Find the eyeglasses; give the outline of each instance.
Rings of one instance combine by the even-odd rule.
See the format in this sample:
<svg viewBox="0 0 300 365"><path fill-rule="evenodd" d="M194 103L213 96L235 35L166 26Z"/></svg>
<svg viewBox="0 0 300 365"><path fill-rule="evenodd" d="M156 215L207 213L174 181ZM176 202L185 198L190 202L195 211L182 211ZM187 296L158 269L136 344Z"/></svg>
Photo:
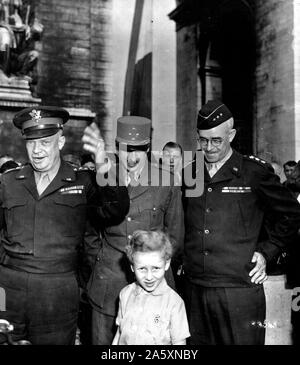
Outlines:
<svg viewBox="0 0 300 365"><path fill-rule="evenodd" d="M199 137L198 135L198 140L199 142L202 147L206 147L208 144L210 142L212 146L217 147L221 145L223 143L224 139L220 137L213 138L209 139L203 137Z"/></svg>

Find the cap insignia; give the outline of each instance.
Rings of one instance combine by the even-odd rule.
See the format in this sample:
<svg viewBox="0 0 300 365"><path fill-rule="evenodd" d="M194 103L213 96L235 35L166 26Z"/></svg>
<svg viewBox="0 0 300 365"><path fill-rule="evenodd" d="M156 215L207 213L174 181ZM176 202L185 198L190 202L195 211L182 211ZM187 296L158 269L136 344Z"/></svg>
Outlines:
<svg viewBox="0 0 300 365"><path fill-rule="evenodd" d="M29 113L29 114L32 118L33 119L38 123L38 121L42 118L41 115L41 110L37 110L33 109L32 112Z"/></svg>

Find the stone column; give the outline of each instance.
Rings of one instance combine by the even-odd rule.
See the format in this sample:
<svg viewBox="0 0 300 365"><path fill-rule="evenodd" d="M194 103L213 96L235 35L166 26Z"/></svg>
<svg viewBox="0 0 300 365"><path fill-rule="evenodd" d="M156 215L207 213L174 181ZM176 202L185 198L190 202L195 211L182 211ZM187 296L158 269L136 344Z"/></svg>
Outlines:
<svg viewBox="0 0 300 365"><path fill-rule="evenodd" d="M294 74L295 96L295 105L294 122L295 134L292 140L292 144L295 149L295 159L297 162L300 158L300 2L295 0L294 1L294 12L293 10L294 18L293 22L294 30L294 42L293 46L294 50Z"/></svg>
<svg viewBox="0 0 300 365"><path fill-rule="evenodd" d="M292 345L292 336L291 313L292 291L286 287L286 279L285 275L277 275L275 276L269 276L267 281L264 283L264 287L266 298L266 330L265 345Z"/></svg>
<svg viewBox="0 0 300 365"><path fill-rule="evenodd" d="M299 24L300 14L300 8L299 1L293 0L274 0L270 2L259 0L255 2L256 12L257 51L256 84L256 99L254 125L255 129L254 140L254 152L267 160L275 160L281 164L287 161L300 158L300 69L300 28Z"/></svg>
<svg viewBox="0 0 300 365"><path fill-rule="evenodd" d="M175 0L153 0L153 37L152 92L152 110L153 132L153 139L152 148L159 151L167 141L177 141L176 130L176 34L175 23L169 19L168 14L176 5Z"/></svg>

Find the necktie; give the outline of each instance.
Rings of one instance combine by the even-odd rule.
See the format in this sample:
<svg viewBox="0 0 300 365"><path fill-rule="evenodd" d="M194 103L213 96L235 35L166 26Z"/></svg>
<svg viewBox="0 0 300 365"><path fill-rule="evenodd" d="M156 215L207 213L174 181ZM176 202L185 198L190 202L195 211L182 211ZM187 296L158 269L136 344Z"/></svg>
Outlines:
<svg viewBox="0 0 300 365"><path fill-rule="evenodd" d="M37 184L37 190L40 196L43 193L49 184L50 182L48 174L45 174L41 176Z"/></svg>
<svg viewBox="0 0 300 365"><path fill-rule="evenodd" d="M208 170L210 177L213 177L218 170L217 165L216 163L211 163L207 165Z"/></svg>

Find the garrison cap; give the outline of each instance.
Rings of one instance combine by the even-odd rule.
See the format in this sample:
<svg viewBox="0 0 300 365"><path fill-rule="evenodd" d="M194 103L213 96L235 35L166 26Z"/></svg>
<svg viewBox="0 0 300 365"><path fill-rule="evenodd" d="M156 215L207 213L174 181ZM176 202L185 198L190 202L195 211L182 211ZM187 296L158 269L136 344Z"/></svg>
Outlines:
<svg viewBox="0 0 300 365"><path fill-rule="evenodd" d="M221 101L215 100L210 100L204 105L202 107L199 111L197 119L197 129L203 130L207 130L215 127L221 124L229 119L233 117L230 111Z"/></svg>
<svg viewBox="0 0 300 365"><path fill-rule="evenodd" d="M132 146L147 146L150 144L151 128L151 120L147 118L136 116L124 116L117 119L117 131L116 142L126 144Z"/></svg>
<svg viewBox="0 0 300 365"><path fill-rule="evenodd" d="M65 109L57 107L47 106L40 106L38 107L31 107L23 109L14 116L13 121L14 125L19 129L20 129L25 139L37 139L50 136L56 134L59 130L63 128L63 124L67 122L69 118L69 113Z"/></svg>

